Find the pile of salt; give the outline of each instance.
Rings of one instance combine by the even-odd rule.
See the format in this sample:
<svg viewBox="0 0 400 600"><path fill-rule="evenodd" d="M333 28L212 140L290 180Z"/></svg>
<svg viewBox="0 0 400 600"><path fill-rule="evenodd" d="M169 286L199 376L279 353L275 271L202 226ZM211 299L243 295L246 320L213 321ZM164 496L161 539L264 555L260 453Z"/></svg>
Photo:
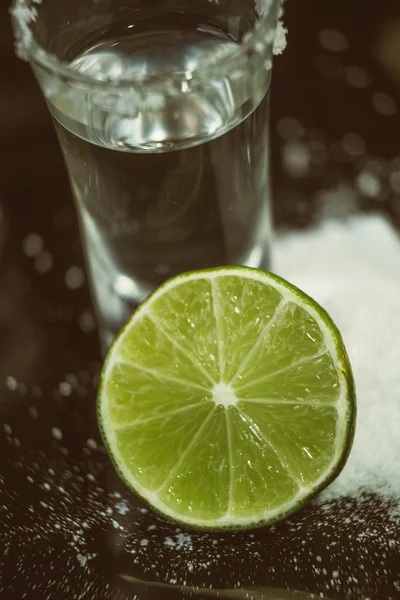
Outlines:
<svg viewBox="0 0 400 600"><path fill-rule="evenodd" d="M327 221L312 231L282 235L277 241L274 270L302 289L316 300L329 312L341 331L349 354L356 382L358 406L357 426L354 445L348 462L340 476L322 495L323 501L345 495L357 496L364 491L395 498L400 496L400 362L400 238L389 222L382 215L352 217L346 221Z"/></svg>

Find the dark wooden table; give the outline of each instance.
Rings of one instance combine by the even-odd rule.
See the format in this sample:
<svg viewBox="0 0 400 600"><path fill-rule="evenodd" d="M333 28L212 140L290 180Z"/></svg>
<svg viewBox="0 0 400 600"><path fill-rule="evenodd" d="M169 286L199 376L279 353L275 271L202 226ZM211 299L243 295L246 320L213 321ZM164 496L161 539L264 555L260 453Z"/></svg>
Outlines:
<svg viewBox="0 0 400 600"><path fill-rule="evenodd" d="M135 583L121 578L121 574L148 581L224 588L264 586L289 587L332 599L399 600L400 542L399 522L390 518L390 506L371 496L361 501L336 502L328 509L312 505L276 528L243 534L217 535L190 533L156 518L118 482L100 440L95 417L96 386L101 360L87 284L71 290L64 281L70 266L83 267L80 242L64 165L47 110L28 66L14 58L8 14L3 0L0 15L1 84L0 89L0 480L0 598L6 600L141 599L209 597L193 591ZM287 3L286 23L290 31L288 49L275 65L272 99L272 151L276 226L307 227L318 209L319 191L343 184L350 187L367 161L374 169L400 155L400 48L400 11L388 0L293 0ZM281 162L285 144L277 126L285 116L297 118L304 126L306 143L326 159L316 158L306 176L296 175ZM397 223L400 218L400 195L384 186L378 197L358 192L350 210L383 210ZM351 155L343 149L342 138L350 132L366 141L365 151ZM340 42L335 35L321 44L321 30L341 31L348 43L338 52L325 47ZM349 210L345 202L338 201L338 212ZM355 136L346 138L349 145L361 143Z"/></svg>

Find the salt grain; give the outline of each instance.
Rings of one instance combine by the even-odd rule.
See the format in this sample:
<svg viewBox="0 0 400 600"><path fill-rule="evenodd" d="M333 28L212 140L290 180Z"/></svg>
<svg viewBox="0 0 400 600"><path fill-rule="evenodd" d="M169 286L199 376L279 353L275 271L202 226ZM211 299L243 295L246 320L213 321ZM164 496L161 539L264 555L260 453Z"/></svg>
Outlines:
<svg viewBox="0 0 400 600"><path fill-rule="evenodd" d="M129 511L129 509L126 503L124 502L119 502L121 503L116 504L115 508L119 514L124 515L128 513Z"/></svg>
<svg viewBox="0 0 400 600"><path fill-rule="evenodd" d="M360 89L365 89L371 85L371 79L368 73L363 69L357 66L351 65L345 68L345 76L347 81L352 87Z"/></svg>
<svg viewBox="0 0 400 600"><path fill-rule="evenodd" d="M26 255L30 257L34 257L38 255L42 251L43 247L43 241L40 235L36 233L29 233L24 239L22 243L23 250Z"/></svg>
<svg viewBox="0 0 400 600"><path fill-rule="evenodd" d="M400 490L400 479L398 475L398 458L400 454L400 375L398 365L400 352L400 243L397 233L382 215L352 217L345 221L330 221L311 231L283 236L277 243L275 270L307 292L325 307L337 324L344 338L355 375L358 403L358 415L354 445L348 462L338 479L321 495L321 501L346 495L358 496L362 491L378 493L390 497L398 497Z"/></svg>
<svg viewBox="0 0 400 600"><path fill-rule="evenodd" d="M397 107L395 102L392 97L384 93L374 93L373 96L372 101L374 109L379 113L385 116L392 116L397 113Z"/></svg>
<svg viewBox="0 0 400 600"><path fill-rule="evenodd" d="M18 385L17 381L14 377L10 376L9 375L6 379L6 385L9 390L14 391L17 389Z"/></svg>
<svg viewBox="0 0 400 600"><path fill-rule="evenodd" d="M374 173L364 170L359 175L357 178L356 184L360 192L365 196L373 198L378 196L381 191L381 184L379 180Z"/></svg>
<svg viewBox="0 0 400 600"><path fill-rule="evenodd" d="M31 418L35 419L38 418L38 411L34 406L30 406L28 409L29 414Z"/></svg>
<svg viewBox="0 0 400 600"><path fill-rule="evenodd" d="M288 142L283 146L282 153L282 160L285 170L293 177L302 177L308 174L310 164L310 160L311 158L309 149L306 145L299 142Z"/></svg>
<svg viewBox="0 0 400 600"><path fill-rule="evenodd" d="M92 313L88 311L85 311L79 318L79 324L81 328L85 333L89 333L93 331L95 328L95 321L94 317Z"/></svg>
<svg viewBox="0 0 400 600"><path fill-rule="evenodd" d="M346 37L340 32L336 30L332 29L325 29L319 32L318 38L321 45L326 49L332 52L342 52L348 48L348 43Z"/></svg>
<svg viewBox="0 0 400 600"><path fill-rule="evenodd" d="M51 254L47 251L43 250L35 257L34 264L35 269L40 273L43 274L49 271L53 265L53 258Z"/></svg>
<svg viewBox="0 0 400 600"><path fill-rule="evenodd" d="M76 386L78 382L77 378L74 374L68 373L65 377L65 381L73 387L75 387Z"/></svg>
<svg viewBox="0 0 400 600"><path fill-rule="evenodd" d="M289 140L298 140L304 136L304 127L296 118L292 117L284 117L279 119L277 123L277 127L278 131L282 138Z"/></svg>
<svg viewBox="0 0 400 600"><path fill-rule="evenodd" d="M63 439L63 435L62 431L58 428L54 427L53 429L52 427L52 434L55 439L59 441Z"/></svg>
<svg viewBox="0 0 400 600"><path fill-rule="evenodd" d="M72 290L76 290L83 285L85 278L84 274L81 268L75 266L71 266L67 271L65 275L65 282L67 287Z"/></svg>
<svg viewBox="0 0 400 600"><path fill-rule="evenodd" d="M66 397L70 396L72 392L72 388L71 384L66 382L63 382L59 384L59 391L61 394L61 395Z"/></svg>
<svg viewBox="0 0 400 600"><path fill-rule="evenodd" d="M344 149L348 154L352 156L356 156L363 155L366 150L366 146L365 142L362 137L357 134L353 133L348 133L343 136L342 145Z"/></svg>

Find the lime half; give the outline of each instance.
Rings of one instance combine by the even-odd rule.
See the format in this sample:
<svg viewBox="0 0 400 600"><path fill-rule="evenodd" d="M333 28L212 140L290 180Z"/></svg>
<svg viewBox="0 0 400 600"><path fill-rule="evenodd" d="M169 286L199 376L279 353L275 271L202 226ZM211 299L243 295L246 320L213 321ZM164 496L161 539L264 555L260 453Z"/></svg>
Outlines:
<svg viewBox="0 0 400 600"><path fill-rule="evenodd" d="M340 334L326 312L307 295L277 276L254 269L232 267L193 272L170 279L141 305L114 342L104 365L98 405L99 423L105 443L118 472L128 486L166 517L196 528L234 529L255 527L278 521L298 509L337 475L347 459L354 433L355 399L352 372Z"/></svg>

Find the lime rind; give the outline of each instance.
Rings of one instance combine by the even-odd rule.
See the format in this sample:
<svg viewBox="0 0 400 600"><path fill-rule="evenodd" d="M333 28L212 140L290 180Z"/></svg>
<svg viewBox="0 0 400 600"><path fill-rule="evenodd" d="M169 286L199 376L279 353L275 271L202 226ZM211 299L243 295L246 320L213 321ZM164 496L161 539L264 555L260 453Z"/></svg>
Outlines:
<svg viewBox="0 0 400 600"><path fill-rule="evenodd" d="M325 310L306 294L276 275L254 269L243 267L221 267L216 269L211 269L182 274L164 283L140 306L118 336L108 354L103 370L99 394L98 409L99 421L103 439L117 470L121 477L132 490L150 504L154 510L171 519L196 528L217 529L234 529L258 527L281 520L297 510L319 491L328 485L339 473L347 460L352 444L356 411L354 382L349 361L342 338L337 328ZM143 486L135 477L118 450L118 444L115 430L111 424L105 384L109 379L113 369L121 354L131 330L144 316L151 315L151 306L165 294L181 284L200 279L210 280L215 303L215 281L222 276L246 278L257 281L274 289L282 298L283 305L291 302L303 308L316 322L323 333L325 349L331 357L337 373L340 389L340 393L336 403L337 415L334 450L332 459L322 474L311 485L299 485L298 492L287 501L272 509L263 510L242 517L233 515L230 504L225 513L217 518L192 518L187 515L182 516L177 510L171 509L171 504L163 501L158 493ZM216 325L219 350L221 343L218 320ZM231 419L227 416L228 433ZM222 360L220 350L218 359Z"/></svg>

